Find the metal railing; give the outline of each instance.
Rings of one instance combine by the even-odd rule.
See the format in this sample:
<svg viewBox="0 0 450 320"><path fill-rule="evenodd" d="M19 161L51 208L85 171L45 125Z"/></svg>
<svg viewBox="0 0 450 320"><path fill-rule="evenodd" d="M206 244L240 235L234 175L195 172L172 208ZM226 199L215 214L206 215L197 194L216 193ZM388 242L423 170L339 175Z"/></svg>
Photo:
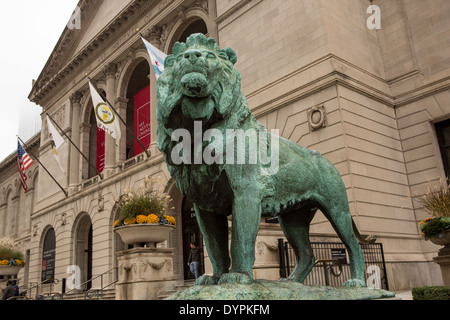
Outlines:
<svg viewBox="0 0 450 320"><path fill-rule="evenodd" d="M306 285L322 285L336 287L342 286L345 282L351 278L350 268L347 251L343 243L331 242L312 242L311 245L316 259L314 267L303 283ZM364 244L361 243L360 246L363 252L365 261L365 277L368 286L381 289L389 290L382 243ZM288 278L296 264L296 257L294 251L288 242L280 238L278 243L280 262L280 276L283 278Z"/></svg>
<svg viewBox="0 0 450 320"><path fill-rule="evenodd" d="M47 279L39 283L37 282L31 282L25 286L19 288L20 296L11 297L7 300L33 300L32 293L35 288L36 293L33 299L45 299L46 295L48 299L58 299L59 293L53 291L53 286L59 283L59 279ZM49 291L47 292L40 293L40 289L44 285L49 285Z"/></svg>
<svg viewBox="0 0 450 320"><path fill-rule="evenodd" d="M105 289L116 283L119 280L114 280L114 281L104 286L104 276L118 269L117 267L113 267L107 271L82 283L75 288L68 291L62 294L62 299L70 294L75 294L82 293L84 296L84 300L94 298L92 295L94 292L96 295L96 299L98 300L103 298L103 294ZM88 284L92 284L94 280L98 279L100 277L100 288L87 288ZM81 289L84 287L86 289Z"/></svg>

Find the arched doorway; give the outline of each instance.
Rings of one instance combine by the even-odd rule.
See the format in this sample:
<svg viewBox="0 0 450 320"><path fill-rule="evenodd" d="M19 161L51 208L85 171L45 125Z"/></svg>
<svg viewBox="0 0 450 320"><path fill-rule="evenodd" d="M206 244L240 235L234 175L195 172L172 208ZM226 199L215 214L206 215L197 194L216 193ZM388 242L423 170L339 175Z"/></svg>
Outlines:
<svg viewBox="0 0 450 320"><path fill-rule="evenodd" d="M192 34L197 33L201 33L208 36L208 29L206 24L204 20L199 17L191 17L188 22L183 25L176 31L172 40L169 44L169 52L172 53L173 46L177 42L186 42L187 38Z"/></svg>
<svg viewBox="0 0 450 320"><path fill-rule="evenodd" d="M178 270L180 276L187 280L194 279L194 276L190 271L188 264L187 265L190 251L190 243L195 242L200 248L202 252L204 252L203 243L203 238L196 219L195 212L192 205L188 199L183 199L181 193L176 187L174 182L172 182L169 193L177 204L176 209L177 212L181 212L181 223L182 227L179 236L181 239L181 247L177 239L176 246L182 254L178 255L174 258L174 265L183 265ZM173 45L177 42L185 42L190 35L196 33L201 33L208 36L208 27L204 20L198 16L190 16L185 22L177 27L175 31L171 34L170 39L165 45L168 53L172 53ZM200 263L199 272L201 275L205 272L204 259Z"/></svg>
<svg viewBox="0 0 450 320"><path fill-rule="evenodd" d="M55 273L56 251L56 238L54 229L50 228L46 233L43 241L42 250L42 264L41 283L47 280L51 280L55 278Z"/></svg>
<svg viewBox="0 0 450 320"><path fill-rule="evenodd" d="M91 221L90 216L86 214L81 217L76 225L75 234L75 265L80 268L80 278L81 284L92 278L93 238L93 229ZM83 289L88 290L92 287L92 283L90 281Z"/></svg>
<svg viewBox="0 0 450 320"><path fill-rule="evenodd" d="M184 277L185 280L189 280L194 279L194 275L190 271L188 264L188 260L190 252L190 244L193 243L200 247L202 253L203 251L203 240L202 235L197 222L195 212L193 206L188 199L184 198L182 206L182 219L183 255ZM204 274L204 258L200 262L199 271L200 275Z"/></svg>
<svg viewBox="0 0 450 320"><path fill-rule="evenodd" d="M88 156L89 162L82 160L82 178L83 180L92 178L97 176L97 171L101 173L103 172L105 165L105 138L106 140L105 131L97 127L97 122L91 97L89 98L85 109L86 111L83 126L82 141L84 141L83 146L83 153ZM100 95L105 95L104 89L99 91Z"/></svg>
<svg viewBox="0 0 450 320"><path fill-rule="evenodd" d="M149 77L150 73L150 66L146 59L142 59L136 66L131 76L128 84L126 96L128 103L126 114L126 119L127 127L132 129L135 135L147 149L150 145L151 140L150 131L150 81ZM141 146L137 143L132 135L127 132L126 139L126 158L129 159L140 154L144 151Z"/></svg>

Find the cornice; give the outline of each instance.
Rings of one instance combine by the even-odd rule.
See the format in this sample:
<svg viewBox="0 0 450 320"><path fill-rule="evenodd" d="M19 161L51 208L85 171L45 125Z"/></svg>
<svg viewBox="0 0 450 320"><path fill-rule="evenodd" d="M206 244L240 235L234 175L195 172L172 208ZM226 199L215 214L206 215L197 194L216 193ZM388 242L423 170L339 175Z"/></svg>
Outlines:
<svg viewBox="0 0 450 320"><path fill-rule="evenodd" d="M73 29L71 30L66 26L57 43L38 78L34 83L29 98L33 96L43 88L44 88L46 84L54 80L56 76L64 66L64 62L70 59L76 49L76 46L83 35L82 30L88 27L100 6L103 2L103 0L80 0L78 4L81 14L81 29Z"/></svg>
<svg viewBox="0 0 450 320"><path fill-rule="evenodd" d="M58 85L89 57L98 52L107 43L113 39L118 29L135 15L138 9L144 6L146 7L155 4L162 0L134 0L125 8L102 30L87 44L77 53L73 53L78 42L74 35L76 34L81 38L83 33L79 31L70 30L66 27L52 54L38 79L34 84L31 92L28 97L30 101L40 104L45 96L52 92ZM81 0L79 4L82 15L82 27L88 27L103 0ZM66 61L69 61L64 65L62 64Z"/></svg>

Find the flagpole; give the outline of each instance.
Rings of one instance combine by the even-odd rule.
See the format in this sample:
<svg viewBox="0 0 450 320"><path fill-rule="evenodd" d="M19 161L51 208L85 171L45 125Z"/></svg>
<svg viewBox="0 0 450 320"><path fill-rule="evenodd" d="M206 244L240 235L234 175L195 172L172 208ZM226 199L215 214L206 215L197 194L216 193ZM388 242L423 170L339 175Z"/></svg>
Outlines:
<svg viewBox="0 0 450 320"><path fill-rule="evenodd" d="M53 180L59 187L62 190L66 196L67 198L68 196L68 195L67 191L62 188L62 187L57 181L50 173L46 168L34 154L32 153L27 146L17 134L17 137L24 147L26 149L28 149L27 151L31 154L40 165L50 176Z"/></svg>
<svg viewBox="0 0 450 320"><path fill-rule="evenodd" d="M132 131L127 125L126 123L114 107L100 91L97 87L94 81L86 74L87 77L92 84L99 95L101 95L101 97L113 110L117 116L122 122L125 126L127 130L138 143L146 154L149 159L150 157L150 155L148 151L142 143L135 135Z"/></svg>
<svg viewBox="0 0 450 320"><path fill-rule="evenodd" d="M68 136L65 132L56 122L46 111L45 108L43 111L49 118L58 128L70 142L82 156L88 163L91 168L94 169L102 181L104 179L102 173L100 173L96 167L92 165L89 160L74 143Z"/></svg>

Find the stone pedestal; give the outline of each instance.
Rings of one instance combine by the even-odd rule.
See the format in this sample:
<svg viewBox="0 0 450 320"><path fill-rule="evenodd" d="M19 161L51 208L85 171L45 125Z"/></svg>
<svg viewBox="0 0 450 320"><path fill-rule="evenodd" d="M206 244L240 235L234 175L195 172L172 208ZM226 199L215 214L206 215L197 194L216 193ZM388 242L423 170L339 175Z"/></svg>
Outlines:
<svg viewBox="0 0 450 320"><path fill-rule="evenodd" d="M134 248L132 249L123 251L117 253L118 265L118 281L116 285L116 300L157 300L159 295L166 290L174 287L176 282L173 273L173 248Z"/></svg>
<svg viewBox="0 0 450 320"><path fill-rule="evenodd" d="M450 286L450 255L440 255L438 256L433 258L434 262L440 265L443 281L445 286Z"/></svg>

